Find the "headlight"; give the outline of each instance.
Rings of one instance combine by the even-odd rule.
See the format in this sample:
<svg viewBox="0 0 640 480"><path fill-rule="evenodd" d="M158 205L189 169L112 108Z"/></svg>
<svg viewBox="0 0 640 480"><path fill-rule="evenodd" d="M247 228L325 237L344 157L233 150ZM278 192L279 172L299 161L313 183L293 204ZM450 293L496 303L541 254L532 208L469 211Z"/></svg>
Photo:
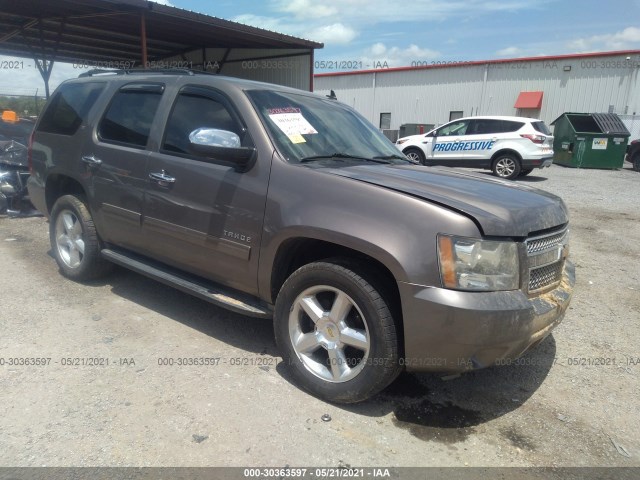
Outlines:
<svg viewBox="0 0 640 480"><path fill-rule="evenodd" d="M450 289L474 291L490 291L515 290L519 288L519 272L518 249L516 242L479 240L468 238L439 235L438 240L438 249L440 264L440 270L443 286Z"/></svg>
<svg viewBox="0 0 640 480"><path fill-rule="evenodd" d="M400 145L408 141L410 139L408 138L400 138L402 139L398 139L396 142L397 145Z"/></svg>

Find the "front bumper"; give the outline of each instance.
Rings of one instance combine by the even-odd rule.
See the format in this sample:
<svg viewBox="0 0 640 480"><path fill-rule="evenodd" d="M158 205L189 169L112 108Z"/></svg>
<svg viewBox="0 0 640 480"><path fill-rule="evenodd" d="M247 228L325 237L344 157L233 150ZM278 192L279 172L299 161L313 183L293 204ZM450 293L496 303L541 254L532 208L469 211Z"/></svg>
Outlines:
<svg viewBox="0 0 640 480"><path fill-rule="evenodd" d="M570 302L575 281L574 265L566 261L562 281L556 288L538 296L529 297L521 291L491 292L465 292L401 283L400 288L403 306L405 349L404 365L408 371L430 371L456 373L488 367L509 359L515 359L547 337L562 320Z"/></svg>

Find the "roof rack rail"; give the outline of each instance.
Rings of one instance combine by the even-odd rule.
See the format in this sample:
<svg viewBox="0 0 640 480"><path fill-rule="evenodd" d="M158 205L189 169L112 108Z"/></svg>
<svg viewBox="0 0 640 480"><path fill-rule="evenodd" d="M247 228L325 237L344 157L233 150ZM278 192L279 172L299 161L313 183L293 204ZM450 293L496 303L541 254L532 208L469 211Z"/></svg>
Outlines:
<svg viewBox="0 0 640 480"><path fill-rule="evenodd" d="M92 76L105 74L120 75L145 74L151 74L194 75L197 73L207 73L205 72L195 72L188 69L170 68L168 69L114 69L110 70L104 69L94 69L80 74L78 78L92 77Z"/></svg>

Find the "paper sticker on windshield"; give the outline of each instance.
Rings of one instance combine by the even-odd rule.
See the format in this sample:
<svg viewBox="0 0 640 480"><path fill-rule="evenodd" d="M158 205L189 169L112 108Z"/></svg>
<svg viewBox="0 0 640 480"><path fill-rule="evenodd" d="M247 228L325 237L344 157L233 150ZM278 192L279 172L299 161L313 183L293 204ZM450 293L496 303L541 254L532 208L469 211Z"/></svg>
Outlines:
<svg viewBox="0 0 640 480"><path fill-rule="evenodd" d="M292 135L288 135L288 137L292 143L296 144L301 143L306 143L306 141L302 135L300 134L296 134Z"/></svg>
<svg viewBox="0 0 640 480"><path fill-rule="evenodd" d="M278 127L286 135L290 138L293 143L301 143L305 140L300 141L302 135L318 133L308 121L303 116L299 109L295 108L281 108L279 109L272 109L268 110L269 117Z"/></svg>

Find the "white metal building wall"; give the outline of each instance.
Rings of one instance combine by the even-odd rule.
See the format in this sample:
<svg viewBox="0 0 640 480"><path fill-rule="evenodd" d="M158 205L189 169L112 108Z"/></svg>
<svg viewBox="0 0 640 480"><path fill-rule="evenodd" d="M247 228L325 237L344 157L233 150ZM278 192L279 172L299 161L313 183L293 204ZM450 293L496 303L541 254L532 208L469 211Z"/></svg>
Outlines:
<svg viewBox="0 0 640 480"><path fill-rule="evenodd" d="M521 91L544 91L539 117L549 124L564 112L608 112L611 105L616 114L640 114L640 50L631 55L627 53L596 56L573 56L569 58L544 57L534 59L432 68L368 72L343 75L316 75L314 82L315 92L326 94L333 88L339 100L352 106L368 118L374 125L379 126L380 113L391 113L391 129L398 129L403 123L428 123L441 124L448 121L450 111L463 111L463 115L518 115L517 109L513 107Z"/></svg>

